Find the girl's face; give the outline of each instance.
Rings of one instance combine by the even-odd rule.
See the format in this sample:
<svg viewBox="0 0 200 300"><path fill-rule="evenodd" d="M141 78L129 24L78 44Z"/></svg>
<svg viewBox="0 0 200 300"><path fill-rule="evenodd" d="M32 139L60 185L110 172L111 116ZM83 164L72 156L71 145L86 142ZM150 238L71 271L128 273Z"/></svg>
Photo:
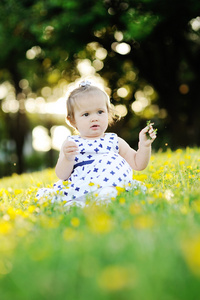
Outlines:
<svg viewBox="0 0 200 300"><path fill-rule="evenodd" d="M72 124L79 132L81 137L86 138L93 139L103 137L106 130L108 126L108 111L106 103L106 99L100 94L95 94L94 96L90 95L89 94L87 98L85 97L81 98L78 102L74 108L74 121Z"/></svg>

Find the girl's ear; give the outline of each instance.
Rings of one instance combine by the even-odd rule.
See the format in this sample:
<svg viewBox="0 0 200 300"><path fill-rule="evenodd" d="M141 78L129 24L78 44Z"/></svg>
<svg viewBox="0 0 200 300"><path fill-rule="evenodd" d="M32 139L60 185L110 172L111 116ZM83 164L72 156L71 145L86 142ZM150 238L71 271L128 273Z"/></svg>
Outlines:
<svg viewBox="0 0 200 300"><path fill-rule="evenodd" d="M68 116L66 117L67 123L69 123L72 127L76 128L76 124L74 119L74 121Z"/></svg>

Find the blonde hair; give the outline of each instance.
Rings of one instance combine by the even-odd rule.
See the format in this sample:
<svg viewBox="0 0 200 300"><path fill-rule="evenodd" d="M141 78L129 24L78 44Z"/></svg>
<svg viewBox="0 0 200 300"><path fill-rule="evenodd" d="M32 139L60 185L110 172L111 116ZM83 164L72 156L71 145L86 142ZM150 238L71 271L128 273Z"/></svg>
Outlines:
<svg viewBox="0 0 200 300"><path fill-rule="evenodd" d="M120 119L120 116L111 105L109 96L108 96L106 92L95 86L94 86L87 84L86 85L78 87L71 92L67 100L67 120L70 122L71 126L74 122L74 108L82 97L88 97L89 95L93 96L96 94L102 95L105 99L108 112L109 120L108 118L109 124L110 125L111 125L116 121Z"/></svg>

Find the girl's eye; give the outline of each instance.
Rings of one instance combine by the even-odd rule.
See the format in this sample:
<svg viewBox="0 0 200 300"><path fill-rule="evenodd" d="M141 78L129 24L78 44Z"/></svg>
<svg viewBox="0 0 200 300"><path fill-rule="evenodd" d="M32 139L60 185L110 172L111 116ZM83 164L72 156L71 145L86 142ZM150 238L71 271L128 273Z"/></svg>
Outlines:
<svg viewBox="0 0 200 300"><path fill-rule="evenodd" d="M99 110L98 113L99 114L101 114L105 112L103 110Z"/></svg>
<svg viewBox="0 0 200 300"><path fill-rule="evenodd" d="M89 116L89 113L84 113L83 116L85 116L85 117Z"/></svg>

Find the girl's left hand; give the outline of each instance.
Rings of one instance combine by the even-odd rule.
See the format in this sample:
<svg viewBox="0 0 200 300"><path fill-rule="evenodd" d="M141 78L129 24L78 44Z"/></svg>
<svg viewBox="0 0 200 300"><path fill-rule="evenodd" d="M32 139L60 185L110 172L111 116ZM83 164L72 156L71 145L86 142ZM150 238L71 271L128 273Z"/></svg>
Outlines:
<svg viewBox="0 0 200 300"><path fill-rule="evenodd" d="M156 138L157 137L155 129L153 128L153 124L155 123L150 123L150 124L141 130L139 134L139 139L140 145L146 146L147 147L151 145Z"/></svg>

